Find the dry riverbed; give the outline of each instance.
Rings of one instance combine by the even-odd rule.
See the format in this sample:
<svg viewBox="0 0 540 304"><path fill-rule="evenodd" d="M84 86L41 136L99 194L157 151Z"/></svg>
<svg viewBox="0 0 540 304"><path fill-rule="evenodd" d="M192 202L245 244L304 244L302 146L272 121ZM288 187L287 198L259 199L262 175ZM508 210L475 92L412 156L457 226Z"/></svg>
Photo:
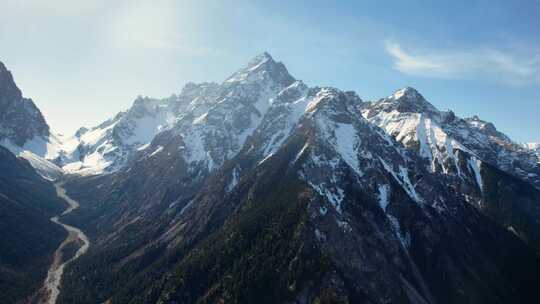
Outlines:
<svg viewBox="0 0 540 304"><path fill-rule="evenodd" d="M62 226L68 233L67 237L55 251L53 262L49 270L40 294L42 295L40 303L47 304L55 304L60 292L62 275L66 265L75 260L85 253L89 249L90 243L87 237L82 231L75 227L62 223L59 219L59 215L49 219L55 223ZM62 216L70 213L79 207L79 203L68 196L61 184L55 184L57 195L66 201L70 206L60 215ZM66 259L62 256L65 248L75 243L83 243L72 258Z"/></svg>

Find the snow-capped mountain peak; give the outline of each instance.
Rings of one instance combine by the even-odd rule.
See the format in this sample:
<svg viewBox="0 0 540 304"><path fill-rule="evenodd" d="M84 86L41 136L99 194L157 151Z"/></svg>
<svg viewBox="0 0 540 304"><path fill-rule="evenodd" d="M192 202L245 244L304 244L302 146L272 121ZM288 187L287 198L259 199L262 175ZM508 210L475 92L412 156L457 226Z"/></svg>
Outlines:
<svg viewBox="0 0 540 304"><path fill-rule="evenodd" d="M538 156L521 146L513 143L508 137L496 130L495 126L476 117L460 119L451 112L440 111L430 103L413 87L405 87L378 101L365 103L353 92L345 92L329 87L309 87L292 77L284 65L265 52L255 57L222 83L187 83L178 95L162 99L138 97L131 108L91 129L80 129L73 137L58 137L50 135L46 123L39 123L40 111L18 111L37 117L35 125L40 126L41 137L29 136L19 145L15 138L3 144L10 147L19 146L18 151L32 151L44 161L48 160L70 173L85 174L96 174L115 171L125 166L134 155L150 146L156 135L168 130L181 137L187 164L204 164L210 170L216 168L239 152L248 138L254 134L268 113L287 114L288 120L278 123L283 130L274 130L275 135L265 150L265 157L286 138L302 116L312 116L321 110L340 121L351 108L360 108L363 117L383 129L407 147L418 148L421 156L428 159L432 170L459 175L457 151L467 152L527 180L534 179L537 174L533 164L538 164ZM12 79L11 75L2 64L0 70L0 86L5 86L0 102L16 99L20 101L17 105L30 110L31 100L25 101ZM25 132L0 133L0 141L12 135ZM43 151L34 147L36 142L48 148ZM2 123L11 121L14 116L10 114ZM156 145L150 152L160 150ZM26 125L14 122L14 126Z"/></svg>
<svg viewBox="0 0 540 304"><path fill-rule="evenodd" d="M418 151L420 155L429 160L432 171L440 171L449 174L461 176L459 153L465 153L499 168L533 184L540 188L538 160L536 156L515 143L504 134L498 131L493 124L476 117L462 119L458 117L451 111L444 112L438 110L413 88L404 88L377 102L365 103L361 105L363 116L370 121L383 129L406 147Z"/></svg>
<svg viewBox="0 0 540 304"><path fill-rule="evenodd" d="M524 147L530 151L531 151L536 154L538 158L538 162L540 163L540 143L528 143L524 144Z"/></svg>
<svg viewBox="0 0 540 304"><path fill-rule="evenodd" d="M493 164L525 180L525 174L534 181L525 151L538 145L515 148L491 124L476 117L462 120L451 112L440 112L415 89L407 87L377 102L363 102L357 94L330 87L310 87L290 76L285 66L264 52L222 83L187 83L178 95L162 99L137 97L129 109L91 129L81 128L73 137L58 137L59 157L48 157L70 174L101 174L90 178L66 178L65 186L83 202L80 216L95 235L95 250L65 276L64 281L70 283L61 293L76 298L97 280L122 282L96 292L105 298L129 300L134 289L141 290L133 295L147 302L189 303L226 298L232 303L260 299L260 282L281 281L269 289L273 302L316 302L332 294L341 296L334 302L443 303L449 299L459 302L508 302L520 294L521 281L504 288L519 274L508 261L525 268L537 262L536 255L527 260L519 249L525 245L504 228L538 245L538 220L528 216L539 212L534 204L540 194L525 183L489 165ZM43 165L49 171L62 170L34 160L33 166ZM239 290L255 290L254 295L234 295ZM155 279L146 284L145 276L150 270ZM112 249L120 254L122 259L110 259ZM283 281L275 269L290 273ZM538 271L531 269L533 288ZM272 298L282 290L284 298ZM501 290L502 300L492 296ZM256 275L245 276L246 269Z"/></svg>
<svg viewBox="0 0 540 304"><path fill-rule="evenodd" d="M425 99L417 90L411 87L406 87L397 91L386 99L385 102L393 105L392 109L396 109L401 112L420 112L435 113L439 113L439 110Z"/></svg>
<svg viewBox="0 0 540 304"><path fill-rule="evenodd" d="M270 62L275 62L271 55L267 52L264 52L256 56L250 60L247 66L252 68L253 69L265 63Z"/></svg>
<svg viewBox="0 0 540 304"><path fill-rule="evenodd" d="M481 119L476 115L469 118L465 118L465 121L472 127L477 129L487 135L512 145L516 144L507 136L501 132L498 131L493 123Z"/></svg>
<svg viewBox="0 0 540 304"><path fill-rule="evenodd" d="M536 150L540 149L540 143L525 143L524 145L527 149Z"/></svg>
<svg viewBox="0 0 540 304"><path fill-rule="evenodd" d="M489 132L495 132L497 131L493 123L488 122L481 119L476 115L473 116L469 118L465 118L466 121L472 126L479 129L488 131Z"/></svg>
<svg viewBox="0 0 540 304"><path fill-rule="evenodd" d="M403 88L398 90L393 94L388 97L388 98L397 100L404 97L409 99L412 98L420 98L421 96L419 92L415 89L411 87L405 87Z"/></svg>
<svg viewBox="0 0 540 304"><path fill-rule="evenodd" d="M284 64L280 62L276 62L268 53L265 52L251 59L248 64L243 68L236 72L225 81L225 83L236 83L241 82L245 83L256 82L270 82L272 86L277 86L286 87L294 82L295 80L289 73Z"/></svg>

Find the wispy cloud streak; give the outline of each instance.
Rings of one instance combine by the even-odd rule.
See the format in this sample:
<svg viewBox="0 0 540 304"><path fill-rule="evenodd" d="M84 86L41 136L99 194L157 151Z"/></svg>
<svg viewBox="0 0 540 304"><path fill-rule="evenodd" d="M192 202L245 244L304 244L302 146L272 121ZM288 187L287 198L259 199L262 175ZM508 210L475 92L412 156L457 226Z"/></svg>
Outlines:
<svg viewBox="0 0 540 304"><path fill-rule="evenodd" d="M492 81L497 81L515 86L530 85L536 85L540 84L540 55L536 54L531 56L521 56L507 52L495 49L476 49L465 51L457 51L436 49L420 50L404 50L398 42L386 42L386 51L392 57L395 69L405 74L429 77L467 79L480 79Z"/></svg>

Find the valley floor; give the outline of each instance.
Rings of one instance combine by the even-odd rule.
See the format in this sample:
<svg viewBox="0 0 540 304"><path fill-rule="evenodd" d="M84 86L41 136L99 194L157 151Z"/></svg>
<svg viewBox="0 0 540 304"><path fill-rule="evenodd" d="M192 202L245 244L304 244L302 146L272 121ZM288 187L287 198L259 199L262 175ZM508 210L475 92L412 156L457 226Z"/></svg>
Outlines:
<svg viewBox="0 0 540 304"><path fill-rule="evenodd" d="M86 235L78 228L60 222L59 216L51 217L51 221L61 226L68 231L68 235L66 238L57 249L54 254L54 258L40 293L40 303L49 304L55 304L60 292L61 285L61 281L64 269L67 264L77 259L87 251L90 245L90 243ZM62 216L70 213L79 207L79 203L68 196L61 184L55 184L57 195L68 203L69 207L62 213ZM74 256L68 259L63 258L64 250L67 246L79 241L83 243L76 252Z"/></svg>

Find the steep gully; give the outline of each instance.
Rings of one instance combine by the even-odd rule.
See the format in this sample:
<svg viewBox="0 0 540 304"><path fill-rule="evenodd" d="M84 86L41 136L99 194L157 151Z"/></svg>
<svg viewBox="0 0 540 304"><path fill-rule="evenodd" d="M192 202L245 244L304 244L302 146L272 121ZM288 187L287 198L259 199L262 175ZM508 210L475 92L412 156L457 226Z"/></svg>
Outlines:
<svg viewBox="0 0 540 304"><path fill-rule="evenodd" d="M57 183L55 186L57 195L68 203L69 207L59 216L55 216L50 219L53 222L63 227L68 232L68 236L66 238L55 251L53 261L47 275L40 293L42 295L39 303L44 304L55 304L59 295L61 286L61 281L64 269L66 265L75 260L85 253L86 253L90 245L90 243L86 235L78 228L62 223L59 219L59 217L70 213L79 207L79 203L68 196L61 183ZM77 250L74 256L67 260L63 261L63 251L66 246L79 240L82 242L82 246Z"/></svg>

